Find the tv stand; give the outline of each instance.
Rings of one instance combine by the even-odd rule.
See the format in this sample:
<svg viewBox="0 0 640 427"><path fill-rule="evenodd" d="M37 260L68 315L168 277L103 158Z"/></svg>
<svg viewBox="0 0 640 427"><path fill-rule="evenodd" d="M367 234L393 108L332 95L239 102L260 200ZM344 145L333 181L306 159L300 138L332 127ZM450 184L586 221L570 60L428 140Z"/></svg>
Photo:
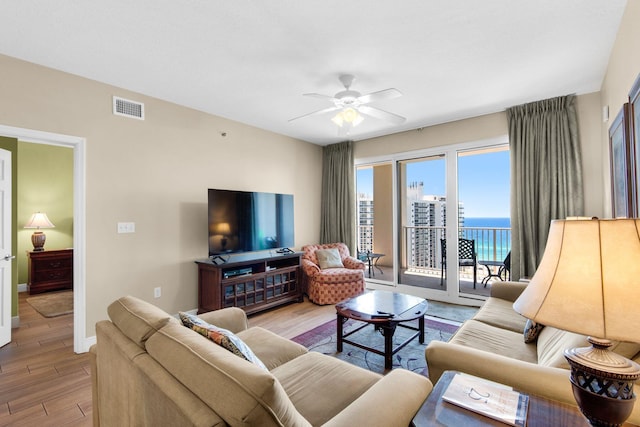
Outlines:
<svg viewBox="0 0 640 427"><path fill-rule="evenodd" d="M262 253L251 253L232 255L224 258L216 257L196 261L198 268L198 313L207 312L227 307L238 307L243 309L249 314L260 312L280 305L295 301L302 302L303 298L301 280L301 259L302 253L289 250L289 253L281 253L274 255Z"/></svg>

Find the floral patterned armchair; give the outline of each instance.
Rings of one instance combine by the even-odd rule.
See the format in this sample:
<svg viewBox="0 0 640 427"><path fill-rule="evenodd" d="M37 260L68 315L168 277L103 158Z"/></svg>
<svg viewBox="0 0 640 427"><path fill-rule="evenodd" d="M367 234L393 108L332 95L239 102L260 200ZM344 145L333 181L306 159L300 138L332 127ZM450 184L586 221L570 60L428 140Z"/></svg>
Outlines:
<svg viewBox="0 0 640 427"><path fill-rule="evenodd" d="M310 245L303 246L302 266L304 282L306 286L306 292L312 302L322 305L329 304L335 304L346 299L363 293L365 288L364 274L365 263L351 256L347 245L343 243L330 243L332 244ZM338 257L328 260L333 262L328 262L324 259L327 252L329 256L333 255Z"/></svg>

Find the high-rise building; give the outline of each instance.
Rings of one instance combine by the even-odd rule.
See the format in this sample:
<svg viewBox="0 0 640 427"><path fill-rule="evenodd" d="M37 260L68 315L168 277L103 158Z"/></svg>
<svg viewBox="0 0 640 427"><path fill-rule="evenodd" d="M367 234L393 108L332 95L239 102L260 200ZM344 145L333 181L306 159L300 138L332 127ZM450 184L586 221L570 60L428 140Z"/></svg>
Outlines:
<svg viewBox="0 0 640 427"><path fill-rule="evenodd" d="M441 241L444 237L444 232L446 225L446 196L428 195L423 195L424 184L420 182L413 182L408 185L406 202L407 206L405 220L411 231L407 239L406 246L407 259L409 266L419 269L425 268L432 269L439 268L442 254ZM459 223L462 228L464 222L464 205L460 202L458 206Z"/></svg>
<svg viewBox="0 0 640 427"><path fill-rule="evenodd" d="M358 243L358 250L364 252L370 251L373 252L374 213L374 203L371 196L362 193L358 195Z"/></svg>

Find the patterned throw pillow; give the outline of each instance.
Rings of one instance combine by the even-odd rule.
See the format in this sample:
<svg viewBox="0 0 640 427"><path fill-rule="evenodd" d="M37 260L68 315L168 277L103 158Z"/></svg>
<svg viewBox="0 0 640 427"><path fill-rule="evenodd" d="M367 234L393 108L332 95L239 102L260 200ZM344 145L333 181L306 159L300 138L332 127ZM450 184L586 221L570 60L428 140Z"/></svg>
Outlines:
<svg viewBox="0 0 640 427"><path fill-rule="evenodd" d="M318 260L318 263L321 269L334 268L343 268L344 266L341 259L340 254L337 248L332 248L330 249L320 249L316 251L316 256Z"/></svg>
<svg viewBox="0 0 640 427"><path fill-rule="evenodd" d="M536 341L540 332L544 327L544 325L536 323L534 320L528 319L525 325L524 332L524 343L532 343Z"/></svg>
<svg viewBox="0 0 640 427"><path fill-rule="evenodd" d="M209 339L220 346L268 371L264 364L242 340L230 331L210 324L195 316L188 313L179 312L179 316L184 326L193 330Z"/></svg>

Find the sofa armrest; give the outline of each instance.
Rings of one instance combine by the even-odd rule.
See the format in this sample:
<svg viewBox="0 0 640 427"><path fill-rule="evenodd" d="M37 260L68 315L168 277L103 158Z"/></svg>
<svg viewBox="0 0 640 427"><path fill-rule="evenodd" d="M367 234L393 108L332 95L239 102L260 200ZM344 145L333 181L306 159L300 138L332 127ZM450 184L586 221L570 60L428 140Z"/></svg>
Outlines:
<svg viewBox="0 0 640 427"><path fill-rule="evenodd" d="M404 369L397 369L390 372L334 417L322 426L327 427L366 426L371 427L405 427L411 424L413 418L419 410L433 388L432 383L425 377Z"/></svg>
<svg viewBox="0 0 640 427"><path fill-rule="evenodd" d="M440 341L431 341L425 351L430 380L436 382L445 370L449 370L462 372L511 386L517 390L541 396L554 400L576 405L569 378L570 371L566 369L541 366L537 364L523 361L456 344L447 343Z"/></svg>
<svg viewBox="0 0 640 427"><path fill-rule="evenodd" d="M351 256L347 256L349 257L346 257L342 260L345 267L349 269L358 269L365 270L365 264L363 261Z"/></svg>
<svg viewBox="0 0 640 427"><path fill-rule="evenodd" d="M235 333L245 330L249 327L247 315L244 310L236 307L229 307L209 312L199 314L198 317L199 317L206 322Z"/></svg>
<svg viewBox="0 0 640 427"><path fill-rule="evenodd" d="M304 272L307 276L312 277L316 274L320 272L320 270L319 266L315 264L311 261L303 258L301 261L301 265Z"/></svg>
<svg viewBox="0 0 640 427"><path fill-rule="evenodd" d="M491 296L513 302L517 299L524 290L528 284L524 282L512 282L508 281L504 282L500 282L494 281L491 285Z"/></svg>

